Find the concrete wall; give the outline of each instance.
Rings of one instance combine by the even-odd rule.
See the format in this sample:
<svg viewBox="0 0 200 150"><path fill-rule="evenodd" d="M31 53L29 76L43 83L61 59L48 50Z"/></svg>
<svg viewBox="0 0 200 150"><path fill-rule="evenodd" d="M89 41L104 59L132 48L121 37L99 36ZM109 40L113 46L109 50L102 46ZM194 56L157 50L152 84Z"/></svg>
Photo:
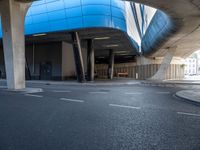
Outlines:
<svg viewBox="0 0 200 150"><path fill-rule="evenodd" d="M75 65L74 56L72 44L64 42L62 42L62 79L65 80L70 78L74 78L76 75L76 69Z"/></svg>
<svg viewBox="0 0 200 150"><path fill-rule="evenodd" d="M140 79L142 80L147 79L153 76L158 70L160 66L160 64L148 64L138 65L135 63L126 63L122 64L115 64L114 69L114 77L118 77L118 73L128 73L127 76L126 75L122 77L126 77L135 79ZM167 71L167 72L165 75L165 79L183 79L184 77L184 67L180 64L171 64ZM108 65L106 64L96 64L95 66L97 74L98 74L98 78L107 78L107 71Z"/></svg>
<svg viewBox="0 0 200 150"><path fill-rule="evenodd" d="M26 56L28 65L33 79L39 79L40 73L40 64L44 62L51 62L52 64L52 80L60 80L62 77L62 66L61 68L62 60L62 46L61 42L52 42L50 43L44 43L27 45L26 48Z"/></svg>
<svg viewBox="0 0 200 150"><path fill-rule="evenodd" d="M52 75L51 80L60 80L75 79L76 77L76 69L75 65L73 49L72 44L64 42L52 42L50 43L45 43L27 44L26 47L26 59L29 70L30 71L31 79L35 80L39 80L40 78L40 64L44 62L51 62L52 64ZM1 45L0 50L0 69L2 73L3 78L5 78L5 69L4 60L3 49ZM83 47L82 49L83 59L85 70L87 70L87 48L86 43L82 43Z"/></svg>
<svg viewBox="0 0 200 150"><path fill-rule="evenodd" d="M138 78L141 79L148 79L155 75L160 67L161 63L163 63L163 57L152 57L154 58L148 57L137 57L137 61L136 68L135 70L138 75ZM184 63L182 58L177 57L173 57L171 62L167 70L163 75L163 79L183 79L184 77L184 69L183 65Z"/></svg>
<svg viewBox="0 0 200 150"><path fill-rule="evenodd" d="M146 57L140 56L142 57L138 57L136 58L137 64L137 65L141 65L156 64L161 64L163 60L163 57ZM173 57L172 62L171 60L171 64L177 64L181 65L184 64L184 59L183 59L179 57Z"/></svg>

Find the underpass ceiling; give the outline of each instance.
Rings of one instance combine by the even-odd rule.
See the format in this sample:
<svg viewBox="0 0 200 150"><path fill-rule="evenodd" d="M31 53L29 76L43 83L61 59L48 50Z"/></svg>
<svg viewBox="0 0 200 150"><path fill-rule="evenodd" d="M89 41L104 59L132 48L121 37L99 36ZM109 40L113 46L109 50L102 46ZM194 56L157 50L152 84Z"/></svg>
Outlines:
<svg viewBox="0 0 200 150"><path fill-rule="evenodd" d="M171 34L171 36L167 37L163 44L159 47L157 49L154 53L150 55L153 57L160 56L160 57L164 56L168 48L173 47L177 47L177 49L175 53L175 56L182 57L186 57L188 56L195 51L199 50L200 48L200 44L199 46L200 40L200 1L198 0L167 0L163 1L157 0L152 1L146 0L128 0L131 1L136 2L151 6L159 9L165 12L171 17L173 21L175 26L176 32Z"/></svg>
<svg viewBox="0 0 200 150"><path fill-rule="evenodd" d="M112 49L117 53L123 55L136 55L136 50L134 46L130 43L130 39L128 39L128 37L125 33L120 31L121 30L109 29L105 28L101 29L93 28L95 29L88 29L80 30L78 31L80 38L84 41L88 39L92 39L105 37L109 37L109 39L101 40L94 40L94 48L97 55L99 55L103 56L108 54L108 50L111 49ZM71 43L72 43L71 38L70 32L59 32L55 33L47 33L46 35L42 36L36 36L32 35L26 36L26 43L37 43L48 42L61 41L65 41Z"/></svg>

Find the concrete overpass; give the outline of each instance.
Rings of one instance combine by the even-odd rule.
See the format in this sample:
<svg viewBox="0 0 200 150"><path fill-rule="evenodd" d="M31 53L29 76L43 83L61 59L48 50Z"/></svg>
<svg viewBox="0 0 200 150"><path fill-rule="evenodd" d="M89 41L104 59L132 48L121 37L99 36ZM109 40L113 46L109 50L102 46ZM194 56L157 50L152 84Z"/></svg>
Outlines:
<svg viewBox="0 0 200 150"><path fill-rule="evenodd" d="M154 7L163 11L170 16L174 24L174 28L175 32L170 35L172 36L167 37L162 45L159 45L158 49L153 53L152 52L151 56L164 56L170 47L171 48L176 47L176 49L174 53L174 56L182 57L186 57L193 53L195 51L199 50L200 48L200 1L198 0L164 0L166 1L155 0L151 1L147 0L131 0L134 2L140 3Z"/></svg>
<svg viewBox="0 0 200 150"><path fill-rule="evenodd" d="M173 57L180 57L185 58L187 57L194 52L200 49L200 1L198 0L164 0L166 1L155 0L151 1L147 0L129 0L138 3L140 3L151 6L165 12L165 13L171 17L172 22L174 26L173 32L169 35L171 36L166 37L162 43L158 45L154 45L155 51L154 51L147 57L164 57L163 61L160 68L156 74L151 79L162 80L164 75Z"/></svg>

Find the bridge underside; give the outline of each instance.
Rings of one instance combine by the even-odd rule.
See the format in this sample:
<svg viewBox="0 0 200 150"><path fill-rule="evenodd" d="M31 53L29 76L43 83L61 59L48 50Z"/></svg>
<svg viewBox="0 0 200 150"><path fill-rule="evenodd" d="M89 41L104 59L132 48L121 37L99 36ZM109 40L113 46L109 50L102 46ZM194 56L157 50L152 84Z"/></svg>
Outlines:
<svg viewBox="0 0 200 150"><path fill-rule="evenodd" d="M163 1L157 0L152 1L146 0L128 0L135 2L140 3L154 7L163 11L170 16L173 22L175 32L173 33L168 37L167 37L163 43L157 47L155 51L150 55L153 57L162 57L165 55L169 48L177 47L174 53L174 56L181 57L185 58L194 52L200 49L200 1L196 0L167 0Z"/></svg>

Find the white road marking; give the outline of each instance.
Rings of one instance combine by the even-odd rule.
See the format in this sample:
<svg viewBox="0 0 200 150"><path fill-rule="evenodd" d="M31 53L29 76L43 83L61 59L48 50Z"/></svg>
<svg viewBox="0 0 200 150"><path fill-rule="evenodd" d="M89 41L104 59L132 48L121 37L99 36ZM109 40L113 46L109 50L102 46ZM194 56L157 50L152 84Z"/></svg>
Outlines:
<svg viewBox="0 0 200 150"><path fill-rule="evenodd" d="M51 92L58 93L70 93L71 91L59 90L55 90Z"/></svg>
<svg viewBox="0 0 200 150"><path fill-rule="evenodd" d="M89 92L89 94L108 94L108 92Z"/></svg>
<svg viewBox="0 0 200 150"><path fill-rule="evenodd" d="M170 94L170 92L156 92L156 94Z"/></svg>
<svg viewBox="0 0 200 150"><path fill-rule="evenodd" d="M200 117L200 114L187 113L183 112L177 112L177 114L182 115L186 115L191 116Z"/></svg>
<svg viewBox="0 0 200 150"><path fill-rule="evenodd" d="M60 98L60 100L65 101L76 102L80 103L84 103L84 100L71 99L65 98Z"/></svg>
<svg viewBox="0 0 200 150"><path fill-rule="evenodd" d="M30 94L26 94L24 95L33 97L42 98L44 96L40 95L36 95Z"/></svg>
<svg viewBox="0 0 200 150"><path fill-rule="evenodd" d="M135 109L141 109L141 107L137 107L129 106L114 104L109 104L109 106L114 107L128 108Z"/></svg>
<svg viewBox="0 0 200 150"><path fill-rule="evenodd" d="M135 92L131 93L124 93L127 95L141 95L143 93L139 92Z"/></svg>

